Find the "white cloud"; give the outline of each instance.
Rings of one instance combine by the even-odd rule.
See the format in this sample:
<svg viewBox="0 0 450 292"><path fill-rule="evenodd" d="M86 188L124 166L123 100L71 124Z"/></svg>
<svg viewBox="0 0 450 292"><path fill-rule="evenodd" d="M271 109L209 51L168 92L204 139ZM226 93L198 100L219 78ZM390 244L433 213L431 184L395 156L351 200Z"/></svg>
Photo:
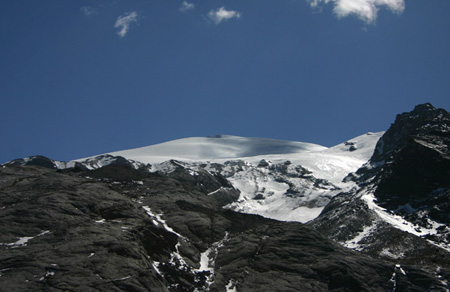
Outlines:
<svg viewBox="0 0 450 292"><path fill-rule="evenodd" d="M97 13L96 10L89 6L84 6L80 8L80 10L84 15L89 16L90 16Z"/></svg>
<svg viewBox="0 0 450 292"><path fill-rule="evenodd" d="M385 7L396 13L400 13L404 11L405 5L404 0L307 0L313 8L318 8L321 3L327 4L331 1L334 5L334 12L337 16L339 18L345 17L351 15L355 15L364 21L368 23L372 23L376 20L378 11L380 7Z"/></svg>
<svg viewBox="0 0 450 292"><path fill-rule="evenodd" d="M224 7L220 7L220 8L216 10L212 10L208 13L208 17L212 20L213 20L216 25L220 24L221 22L226 21L233 18L240 18L241 14L239 12L230 10L226 10Z"/></svg>
<svg viewBox="0 0 450 292"><path fill-rule="evenodd" d="M132 22L137 22L137 14L134 10L133 12L127 13L126 13L122 16L120 16L118 17L114 26L115 28L119 28L121 29L117 32L120 37L124 37L127 33Z"/></svg>
<svg viewBox="0 0 450 292"><path fill-rule="evenodd" d="M180 8L180 11L185 12L189 10L191 10L195 8L195 5L192 3L188 3L187 1L183 1Z"/></svg>

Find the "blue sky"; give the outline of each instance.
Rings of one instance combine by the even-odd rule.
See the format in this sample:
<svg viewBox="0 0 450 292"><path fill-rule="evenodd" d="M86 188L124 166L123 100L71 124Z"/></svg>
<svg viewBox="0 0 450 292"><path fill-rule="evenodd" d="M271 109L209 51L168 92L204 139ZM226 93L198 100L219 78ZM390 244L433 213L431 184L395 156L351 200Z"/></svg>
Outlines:
<svg viewBox="0 0 450 292"><path fill-rule="evenodd" d="M110 1L56 0L52 1L2 0L0 4L0 138L0 163L17 158L40 154L59 160L69 160L114 151L150 145L180 138L221 134L302 141L331 146L369 131L385 131L398 113L412 110L416 104L430 102L435 106L450 110L450 0L421 1L407 0L234 0L182 1L174 0Z"/></svg>

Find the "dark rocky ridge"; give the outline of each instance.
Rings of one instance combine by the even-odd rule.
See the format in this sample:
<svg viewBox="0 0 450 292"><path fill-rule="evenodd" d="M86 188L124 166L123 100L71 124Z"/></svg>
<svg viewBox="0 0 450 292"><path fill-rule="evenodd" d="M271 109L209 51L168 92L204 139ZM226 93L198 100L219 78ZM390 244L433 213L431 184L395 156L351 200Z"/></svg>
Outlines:
<svg viewBox="0 0 450 292"><path fill-rule="evenodd" d="M410 221L423 226L427 225L427 218L446 224L450 223L450 114L442 109L436 109L430 104L417 105L412 112L398 115L394 123L378 142L375 152L368 164L359 170L353 178L360 186L370 185L374 186L374 193L379 205L392 211L408 217Z"/></svg>
<svg viewBox="0 0 450 292"><path fill-rule="evenodd" d="M375 257L392 258L403 264L412 264L419 265L431 271L439 267L449 268L450 259L449 248L450 239L449 220L450 208L450 114L442 109L437 109L428 103L416 107L412 112L400 114L387 132L382 136L370 161L354 174L349 175L346 179L355 181L359 187L349 192L337 195L323 211L321 215L310 224L324 234L345 245L355 246L358 250ZM405 224L415 224L415 231L419 236L400 230L385 222L368 204L364 198L367 194L373 196L377 205L385 208L386 214L402 216ZM426 230L434 230L437 234L427 234Z"/></svg>
<svg viewBox="0 0 450 292"><path fill-rule="evenodd" d="M380 205L392 210L396 210L408 204L414 209L425 210L430 218L447 224L450 222L450 114L442 109L436 109L430 104L418 105L411 113L405 113L397 116L396 121L381 139L371 160L372 164L383 160L387 162L383 168L383 172L377 175L378 185L375 195Z"/></svg>
<svg viewBox="0 0 450 292"><path fill-rule="evenodd" d="M8 291L196 291L226 291L226 287L236 285L237 291L390 291L396 282L397 291L424 291L439 282L432 275L413 266L403 266L408 276L398 273L393 262L377 260L343 248L302 224L275 221L252 215L241 214L221 209L221 202L205 193L201 184L184 179L180 172L174 177L140 171L126 166L112 165L91 171L57 171L40 167L11 165L0 168L1 211L0 286ZM206 281L213 278L210 271L199 271L201 253L221 242L216 250L213 283L209 286ZM211 180L210 184L227 183L220 179L204 176L203 181ZM150 216L143 207L149 207L154 214ZM162 218L173 231L163 227ZM24 245L18 240L30 236Z"/></svg>

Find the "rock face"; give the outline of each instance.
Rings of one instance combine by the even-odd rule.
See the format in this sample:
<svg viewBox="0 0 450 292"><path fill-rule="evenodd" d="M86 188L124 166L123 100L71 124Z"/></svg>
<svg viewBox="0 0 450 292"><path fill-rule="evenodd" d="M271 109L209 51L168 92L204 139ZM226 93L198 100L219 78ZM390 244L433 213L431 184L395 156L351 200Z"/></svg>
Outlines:
<svg viewBox="0 0 450 292"><path fill-rule="evenodd" d="M429 104L418 106L410 113L403 114L398 116L395 123L378 144L373 159L374 163L384 160L385 164L382 172L378 176L378 185L375 195L380 206L408 215L415 214L415 216L409 216L415 223L421 225L426 224L426 218L446 224L450 223L450 114L444 110L436 109Z"/></svg>
<svg viewBox="0 0 450 292"><path fill-rule="evenodd" d="M450 262L449 248L450 160L450 114L444 110L435 108L429 104L418 105L412 112L398 115L393 125L381 138L370 161L355 173L348 176L345 180L355 182L358 187L334 197L319 216L310 225L337 241L346 246L374 256L394 259L403 264L419 264L430 270L440 267L448 267Z"/></svg>
<svg viewBox="0 0 450 292"><path fill-rule="evenodd" d="M450 118L447 112L427 104L418 106L410 113L401 114L380 140L370 161L357 171L344 179L355 188L347 189L311 175L308 169L288 161L274 163L261 159L255 166L239 160L222 163L187 163L171 159L155 166L111 155L103 155L80 162L59 162L40 156L15 160L0 167L0 288L6 291L449 291L450 272L449 223L450 168L449 164ZM242 190L249 196L245 203L258 205L270 200L276 205L278 196L302 208L321 206L322 214L308 224L278 221L255 215L239 213L231 209L242 199ZM361 151L354 142L347 142L348 152ZM247 185L239 183L248 178L252 181ZM270 188L279 189L279 193L272 192Z"/></svg>
<svg viewBox="0 0 450 292"><path fill-rule="evenodd" d="M7 291L332 291L390 291L395 286L422 292L437 281L433 275L413 267L403 267L409 277L404 277L394 263L371 258L343 248L301 223L283 222L221 209L222 199L207 195L208 187L230 188L224 179L204 173L198 180L187 171L171 175L153 174L122 165L110 165L94 170L70 170L60 171L34 166L20 166L11 165L0 168L1 211L0 260L0 286ZM191 181L186 176L194 177Z"/></svg>

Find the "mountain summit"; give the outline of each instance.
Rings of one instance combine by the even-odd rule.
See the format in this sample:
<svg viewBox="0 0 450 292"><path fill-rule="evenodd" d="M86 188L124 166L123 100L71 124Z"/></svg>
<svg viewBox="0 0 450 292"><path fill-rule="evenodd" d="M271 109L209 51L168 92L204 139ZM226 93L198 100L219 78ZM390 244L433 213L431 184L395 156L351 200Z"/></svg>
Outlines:
<svg viewBox="0 0 450 292"><path fill-rule="evenodd" d="M385 132L365 134L330 148L309 143L222 135L202 138L187 138L141 148L121 151L67 162L53 160L40 156L18 159L2 165L0 169L0 250L0 285L9 291L309 291L449 291L450 271L450 154L450 113L423 103L410 112L398 115L391 127Z"/></svg>
<svg viewBox="0 0 450 292"><path fill-rule="evenodd" d="M413 111L398 115L395 121L378 142L374 154L366 164L353 174L349 175L344 181L354 181L358 186L334 197L319 216L310 224L332 238L344 245L375 256L395 259L399 262L408 263L419 262L425 266L435 262L446 266L450 259L445 252L450 250L449 216L450 208L450 114L442 109L436 109L430 104L417 105Z"/></svg>

